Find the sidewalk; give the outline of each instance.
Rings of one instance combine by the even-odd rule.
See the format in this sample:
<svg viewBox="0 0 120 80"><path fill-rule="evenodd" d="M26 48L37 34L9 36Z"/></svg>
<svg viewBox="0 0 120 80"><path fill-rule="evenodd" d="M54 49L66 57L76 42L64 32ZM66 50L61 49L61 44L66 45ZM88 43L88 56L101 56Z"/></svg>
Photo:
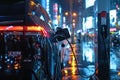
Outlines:
<svg viewBox="0 0 120 80"><path fill-rule="evenodd" d="M90 44L84 43L81 44L77 42L75 44L71 44L73 49L72 49L71 48L69 44L67 44L66 49L67 47L66 51L67 49L66 53L67 51L66 55L67 54L64 59L63 66L64 66L62 70L62 74L63 76L62 80L89 80L89 78L84 78L80 76L89 76L93 74L95 70L95 68L94 64L91 64L85 60L88 59L89 61L89 57L91 62L92 61L94 60L91 58L91 57L93 53L89 53L90 55L88 56L84 55L86 54L84 53L89 54L85 52L87 51L90 52L90 50L89 46L91 46ZM79 69L80 75L78 72ZM85 56L87 58L85 59ZM77 59L77 64L76 62ZM73 52L71 51L73 50ZM74 54L72 53L74 52Z"/></svg>

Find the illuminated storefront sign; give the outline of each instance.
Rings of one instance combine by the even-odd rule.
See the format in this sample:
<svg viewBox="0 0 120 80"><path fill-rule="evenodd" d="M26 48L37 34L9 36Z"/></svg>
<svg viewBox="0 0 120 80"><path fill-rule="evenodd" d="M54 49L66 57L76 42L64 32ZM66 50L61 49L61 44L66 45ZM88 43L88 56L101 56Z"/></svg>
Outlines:
<svg viewBox="0 0 120 80"><path fill-rule="evenodd" d="M95 0L85 0L85 7L88 8L94 5Z"/></svg>

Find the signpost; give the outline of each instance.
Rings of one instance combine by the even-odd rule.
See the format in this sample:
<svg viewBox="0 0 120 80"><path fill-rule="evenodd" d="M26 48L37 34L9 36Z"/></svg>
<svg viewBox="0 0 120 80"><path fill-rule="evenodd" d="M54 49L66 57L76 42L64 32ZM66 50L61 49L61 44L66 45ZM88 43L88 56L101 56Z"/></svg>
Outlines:
<svg viewBox="0 0 120 80"><path fill-rule="evenodd" d="M109 22L109 12L110 0L97 0L98 8L98 69L97 67L98 71L97 75L99 79L100 80L110 80L110 48L109 41L110 43L109 28L110 30L109 24L110 20Z"/></svg>

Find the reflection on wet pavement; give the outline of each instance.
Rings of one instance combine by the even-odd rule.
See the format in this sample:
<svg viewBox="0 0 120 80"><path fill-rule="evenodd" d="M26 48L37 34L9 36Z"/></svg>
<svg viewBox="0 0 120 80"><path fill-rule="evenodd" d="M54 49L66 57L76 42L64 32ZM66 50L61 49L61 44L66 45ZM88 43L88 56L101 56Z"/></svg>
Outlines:
<svg viewBox="0 0 120 80"><path fill-rule="evenodd" d="M90 79L85 79L81 78L77 75L70 75L72 76L63 77L62 80L88 80Z"/></svg>
<svg viewBox="0 0 120 80"><path fill-rule="evenodd" d="M72 48L71 50L70 46L67 45L67 55L65 59L67 59L63 62L62 77L63 75L62 80L89 80L89 76L93 75L95 71L96 66L95 63L96 65L96 60L94 59L97 59L97 43L94 42L94 40L91 40L86 37L83 37L81 41L79 42L74 43L76 44L72 44ZM120 80L120 64L117 63L120 63L120 47L116 48L112 46L110 48L110 80ZM73 48L73 52L72 51ZM74 52L74 54L72 53ZM96 78L95 80L97 80ZM86 77L88 78L85 78Z"/></svg>
<svg viewBox="0 0 120 80"><path fill-rule="evenodd" d="M78 44L72 44L72 48L71 50L70 45L67 50L69 51L66 51L70 53L66 53L70 55L67 55L67 59L69 60L65 60L63 63L62 75L62 77L63 75L62 80L89 80L89 76L93 75L95 71L94 59L93 59L94 57L91 56L94 56L93 54L94 54L92 50L90 49L92 48L89 44L85 43L84 44L80 44L76 43ZM91 57L93 58L91 60ZM88 53L87 52L88 49ZM89 55L87 54L89 53ZM88 45L90 46L87 46Z"/></svg>

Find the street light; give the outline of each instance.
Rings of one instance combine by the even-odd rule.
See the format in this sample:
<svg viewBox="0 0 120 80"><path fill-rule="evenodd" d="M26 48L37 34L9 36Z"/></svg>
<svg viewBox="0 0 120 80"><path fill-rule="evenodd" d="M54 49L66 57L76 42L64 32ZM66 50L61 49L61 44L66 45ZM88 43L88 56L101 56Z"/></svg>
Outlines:
<svg viewBox="0 0 120 80"><path fill-rule="evenodd" d="M74 11L72 14L73 17L76 17L77 15L76 11L75 13ZM65 16L69 16L71 14L69 12L65 12Z"/></svg>
<svg viewBox="0 0 120 80"><path fill-rule="evenodd" d="M77 13L75 12L70 13L72 12L65 12L64 16L65 15L68 19L67 22L68 22L71 29L71 33L72 31L71 36L71 43L74 43L74 38L75 32L74 34L75 30L75 26L76 20L75 20L77 16Z"/></svg>
<svg viewBox="0 0 120 80"><path fill-rule="evenodd" d="M67 12L65 12L65 15L68 16L70 14Z"/></svg>
<svg viewBox="0 0 120 80"><path fill-rule="evenodd" d="M76 12L72 13L72 16L76 17L78 15L75 13Z"/></svg>

